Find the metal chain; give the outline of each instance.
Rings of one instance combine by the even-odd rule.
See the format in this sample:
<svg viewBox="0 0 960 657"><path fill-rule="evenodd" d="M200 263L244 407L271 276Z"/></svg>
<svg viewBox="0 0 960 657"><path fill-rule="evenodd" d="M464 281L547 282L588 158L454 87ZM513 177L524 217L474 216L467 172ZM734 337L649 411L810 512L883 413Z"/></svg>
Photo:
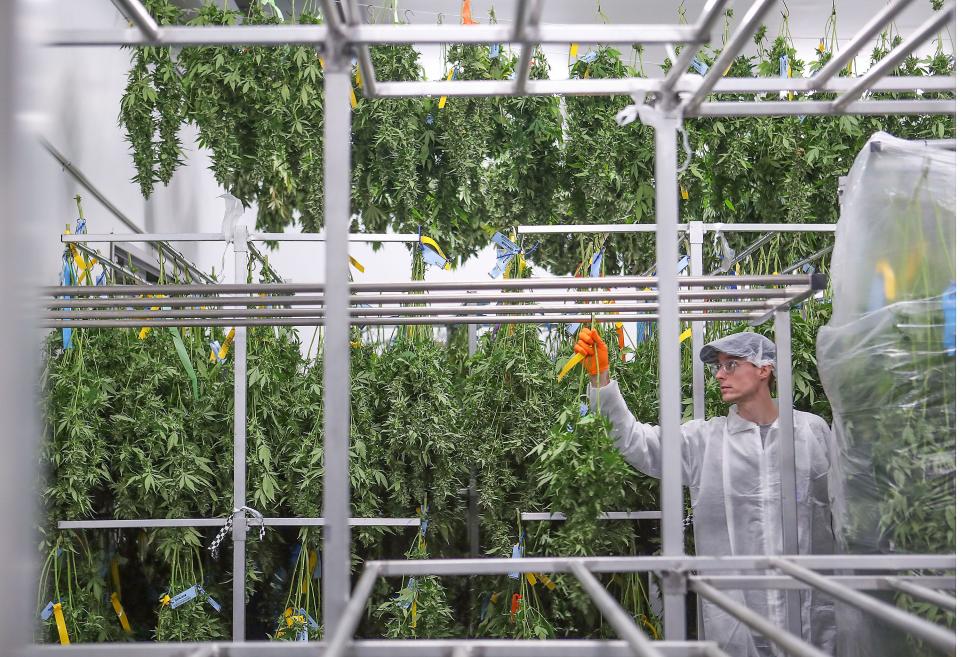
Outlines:
<svg viewBox="0 0 960 657"><path fill-rule="evenodd" d="M248 506L244 506L239 509L235 508L210 545L209 550L214 559L218 558L219 548L221 544L228 534L232 529L234 522L234 517L236 514L243 513L245 518L248 515L259 521L259 540L263 542L265 535L265 529L264 518L260 512Z"/></svg>

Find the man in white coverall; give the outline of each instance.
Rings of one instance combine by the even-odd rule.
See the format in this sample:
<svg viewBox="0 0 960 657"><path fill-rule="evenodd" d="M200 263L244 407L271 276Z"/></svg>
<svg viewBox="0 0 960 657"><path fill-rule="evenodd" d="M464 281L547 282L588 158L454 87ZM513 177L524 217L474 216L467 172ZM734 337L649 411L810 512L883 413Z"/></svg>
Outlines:
<svg viewBox="0 0 960 657"><path fill-rule="evenodd" d="M699 358L713 370L724 401L731 404L727 416L683 423L679 436L661 436L660 427L638 422L627 407L616 381L610 380L607 348L597 331L583 329L575 348L591 376L590 405L611 420L616 446L627 462L648 476L661 477L661 439L682 442L682 483L690 488L697 555L713 556L783 554L777 404L771 396L776 353L775 344L759 334L746 332L731 335L703 346ZM830 430L823 418L809 413L793 411L795 447L799 553L834 553L827 482ZM704 639L716 642L730 657L764 657L776 654L767 638L755 633L712 604L702 600ZM802 636L829 654L834 653L835 627L832 602L820 593L802 592ZM724 592L786 630L786 596L783 591L756 589Z"/></svg>

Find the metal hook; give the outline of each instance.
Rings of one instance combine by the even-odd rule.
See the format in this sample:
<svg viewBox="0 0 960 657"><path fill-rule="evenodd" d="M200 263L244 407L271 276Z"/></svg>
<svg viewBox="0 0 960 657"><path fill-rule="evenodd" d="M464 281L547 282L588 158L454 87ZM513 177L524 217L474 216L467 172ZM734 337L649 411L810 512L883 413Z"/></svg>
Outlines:
<svg viewBox="0 0 960 657"><path fill-rule="evenodd" d="M376 23L374 9L373 5L366 5L367 21L368 24L372 24Z"/></svg>
<svg viewBox="0 0 960 657"><path fill-rule="evenodd" d="M412 20L413 10L409 9L405 9L407 10L404 10L404 22L407 24L411 24Z"/></svg>

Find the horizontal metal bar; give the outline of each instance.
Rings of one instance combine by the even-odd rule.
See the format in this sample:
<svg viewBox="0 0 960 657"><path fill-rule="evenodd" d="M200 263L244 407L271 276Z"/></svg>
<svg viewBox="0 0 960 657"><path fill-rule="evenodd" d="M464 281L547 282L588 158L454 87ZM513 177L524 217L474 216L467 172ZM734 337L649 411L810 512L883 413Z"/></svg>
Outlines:
<svg viewBox="0 0 960 657"><path fill-rule="evenodd" d="M531 80L526 83L522 96L569 96L630 95L640 93L661 93L664 80L645 78L590 78L557 80ZM436 81L380 81L377 90L377 97L413 97L436 96L469 97L520 95L513 80L440 80ZM721 94L751 94L789 92L806 93L807 78L762 77L758 78L722 78L712 93ZM952 76L893 76L877 80L872 89L884 92L916 92L919 88L926 92L950 92L956 88L956 78ZM825 85L825 92L841 93L851 88L857 78L836 78Z"/></svg>
<svg viewBox="0 0 960 657"><path fill-rule="evenodd" d="M163 242L225 242L223 233L158 233L112 234L79 234L61 235L62 243L101 243L134 242L150 243ZM326 238L325 233L258 233L249 234L248 239L255 242L325 242ZM407 243L418 243L419 235L412 233L373 233L369 234L355 233L349 236L350 242L365 243L384 243L388 242Z"/></svg>
<svg viewBox="0 0 960 657"><path fill-rule="evenodd" d="M301 25L219 26L169 26L159 28L155 35L144 34L139 30L103 30L65 29L49 31L45 40L48 45L58 46L209 45L274 45L297 44L322 45L327 39L329 29L324 25ZM514 27L504 24L442 25L408 24L361 24L343 27L343 39L348 44L368 45L387 44L443 44L454 43L475 44L516 43ZM703 43L695 26L671 24L553 24L528 27L525 44L567 44L574 42L617 44Z"/></svg>
<svg viewBox="0 0 960 657"><path fill-rule="evenodd" d="M517 234L567 234L634 233L651 233L656 232L658 226L654 223L648 224L589 224L541 226L537 225L522 225L517 227ZM773 224L755 223L702 223L702 230L710 232L836 232L836 224L799 224L777 223ZM678 232L688 232L691 224L678 224Z"/></svg>
<svg viewBox="0 0 960 657"><path fill-rule="evenodd" d="M944 609L955 612L956 610L956 597L947 595L938 591L932 590L926 586L921 586L917 584L915 579L908 580L902 577L891 578L886 578L889 587L907 594L918 599L938 606ZM956 584L954 579L952 586L942 587L956 590Z"/></svg>
<svg viewBox="0 0 960 657"><path fill-rule="evenodd" d="M153 38L136 29L56 29L47 31L43 40L50 46L169 46L241 45L258 46L303 45L321 47L327 39L328 29L326 25L300 25L215 26L163 26Z"/></svg>
<svg viewBox="0 0 960 657"><path fill-rule="evenodd" d="M467 281L430 281L363 283L350 283L350 293L371 293L419 291L489 290L576 289L635 287L658 287L658 278L653 276L611 276L599 278L561 277ZM322 293L326 286L321 283L291 283L287 284L249 284L134 286L102 286L86 288L82 286L48 286L41 289L42 294L50 296L98 296L115 294L136 295L156 294L159 290L165 294L255 294ZM682 276L677 283L682 287L727 287L731 285L771 286L788 285L800 286L811 285L813 278L809 275L745 275L734 278L729 276Z"/></svg>
<svg viewBox="0 0 960 657"><path fill-rule="evenodd" d="M749 589L773 589L778 590L795 589L810 590L810 585L787 576L766 574L748 575L731 575L690 576L691 580L700 580L718 589L744 590ZM890 577L873 575L846 575L844 576L825 576L830 580L856 590L890 590L894 588L890 583ZM956 589L956 576L897 576L898 580L911 583L925 591L930 591L935 588Z"/></svg>
<svg viewBox="0 0 960 657"><path fill-rule="evenodd" d="M604 521L625 520L657 520L661 519L662 515L660 511L636 511L632 512L604 512L599 515L598 520ZM562 521L566 520L566 515L562 513L523 512L521 515L521 521Z"/></svg>
<svg viewBox="0 0 960 657"><path fill-rule="evenodd" d="M949 655L956 655L956 637L955 633L874 598L831 581L819 574L811 571L796 563L775 557L771 559L771 565L798 580L804 582L836 599L867 613L898 629L911 634Z"/></svg>
<svg viewBox="0 0 960 657"><path fill-rule="evenodd" d="M58 529L113 529L136 528L188 527L222 526L226 523L227 518L202 518L190 519L180 519L88 520L58 521ZM416 526L420 524L420 518L349 518L350 526L372 526L395 527ZM323 526L325 522L323 517L311 518L264 518L264 526ZM256 525L258 521L251 520L250 523Z"/></svg>
<svg viewBox="0 0 960 657"><path fill-rule="evenodd" d="M382 81L378 86L378 98L394 97L413 98L429 96L472 97L497 96L518 96L518 91L515 82L511 80L443 80L439 81L400 81L390 82ZM527 96L557 96L627 95L645 91L653 93L659 91L663 83L659 80L640 78L621 78L613 79L594 78L590 79L544 80L528 80L522 95Z"/></svg>
<svg viewBox="0 0 960 657"><path fill-rule="evenodd" d="M454 294L425 293L421 294L404 293L377 295L351 295L349 301L351 305L369 304L454 303L463 302L476 304L538 301L657 300L657 291L649 290L623 289L616 291L589 291L558 293L519 292L515 293L504 292L493 294L472 294L465 292ZM161 303L165 307L214 307L323 305L324 299L323 295L271 296L232 296L210 297L206 296L166 297L160 302L156 299L137 297L108 297L44 298L42 308L151 308ZM738 288L733 289L680 290L678 294L680 299L718 300L723 299L764 299L791 298L804 292L807 288L798 286L779 288Z"/></svg>
<svg viewBox="0 0 960 657"><path fill-rule="evenodd" d="M617 634L629 644L636 657L662 657L662 653L654 647L653 643L639 628L634 620L618 603L582 562L571 562L571 569L580 584L596 605L605 619L612 625Z"/></svg>
<svg viewBox="0 0 960 657"><path fill-rule="evenodd" d="M778 625L768 620L754 611L723 594L701 580L693 580L688 583L691 589L705 599L716 605L733 617L767 638L790 654L800 657L828 657L827 654L804 641Z"/></svg>
<svg viewBox="0 0 960 657"><path fill-rule="evenodd" d="M854 101L840 111L834 109L831 101L713 101L701 104L694 112L685 114L688 117L727 116L822 116L843 114L854 115L885 115L950 114L956 113L956 101L952 99L946 100L880 100Z"/></svg>
<svg viewBox="0 0 960 657"><path fill-rule="evenodd" d="M608 322L658 322L659 316L655 314L624 314L573 315L507 316L502 315L454 316L443 315L424 317L350 317L350 324L356 326L438 325L471 324L538 324ZM235 319L227 318L163 320L154 319L132 320L116 319L94 320L41 320L40 327L53 329L70 327L78 328L208 327L301 326L323 326L323 317L307 317L303 318L261 318ZM681 313L680 321L756 322L761 316L757 313Z"/></svg>
<svg viewBox="0 0 960 657"><path fill-rule="evenodd" d="M634 657L630 647L625 641L568 639L552 640L470 639L408 640L364 640L354 641L347 652L350 657L451 657L458 654L494 657ZM233 657L315 657L325 654L326 642L248 641L241 643L218 642L202 643L162 643L138 642L135 646L136 653L152 657L211 657L215 655L229 655ZM27 647L22 654L26 657L53 657L59 655L73 657L124 657L132 651L131 643L95 643L67 645L44 644ZM657 641L653 644L666 657L717 657L716 643L689 641Z"/></svg>
<svg viewBox="0 0 960 657"><path fill-rule="evenodd" d="M579 559L584 561L592 572L664 572L668 571L697 572L740 570L765 570L771 568L771 557L761 555L728 557L690 556L677 557L667 556L595 557L586 558L564 557L512 559L504 558L410 560L383 561L383 577L434 575L442 576L463 575L500 575L518 571L531 572L567 572L571 561ZM953 555L799 555L789 557L789 561L812 569L885 570L893 571L910 570L955 570L957 558Z"/></svg>
<svg viewBox="0 0 960 657"><path fill-rule="evenodd" d="M617 304L583 304L575 303L551 305L531 304L501 305L424 305L396 307L350 307L349 312L352 317L393 317L408 316L453 315L480 317L497 314L512 315L544 315L554 313L615 313L658 312L659 303L645 303ZM324 308L277 308L271 304L267 307L232 309L140 310L117 309L103 310L66 310L48 311L43 319L68 320L217 318L221 319L286 317L293 318L322 318L325 314ZM721 311L766 310L791 300L774 299L765 301L738 301L734 302L718 301L700 302L692 301L681 304L681 309L689 311Z"/></svg>

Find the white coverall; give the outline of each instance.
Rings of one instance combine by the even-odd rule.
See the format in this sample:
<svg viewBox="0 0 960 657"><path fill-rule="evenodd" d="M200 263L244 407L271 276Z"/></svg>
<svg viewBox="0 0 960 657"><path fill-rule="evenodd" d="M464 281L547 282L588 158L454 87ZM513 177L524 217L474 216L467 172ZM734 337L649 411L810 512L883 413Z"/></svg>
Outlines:
<svg viewBox="0 0 960 657"><path fill-rule="evenodd" d="M693 523L697 555L715 556L783 554L777 420L772 424L764 442L758 425L739 416L734 404L726 417L690 421L681 426L683 484L690 488L693 511ZM799 553L835 553L827 483L830 428L820 416L794 410ZM616 446L627 462L648 476L661 478L661 428L639 422L628 409L615 380L607 385L590 389L590 405L611 420ZM767 639L753 632L717 607L702 600L704 639L715 642L730 657L763 657L776 654ZM802 638L833 655L836 634L832 602L820 593L802 592ZM783 591L755 589L742 591L730 589L723 592L779 626L786 628L786 596Z"/></svg>

